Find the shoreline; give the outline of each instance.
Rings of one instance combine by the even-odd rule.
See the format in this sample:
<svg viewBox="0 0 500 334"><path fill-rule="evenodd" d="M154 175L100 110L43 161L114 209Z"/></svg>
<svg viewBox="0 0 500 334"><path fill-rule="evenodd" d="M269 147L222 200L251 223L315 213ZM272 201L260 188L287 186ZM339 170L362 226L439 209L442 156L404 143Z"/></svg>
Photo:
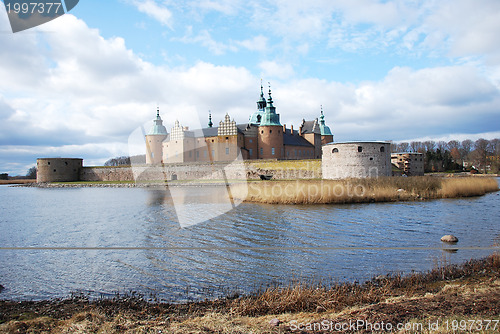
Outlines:
<svg viewBox="0 0 500 334"><path fill-rule="evenodd" d="M355 283L339 283L329 286L300 284L293 286L270 288L262 292L240 297L230 297L209 301L175 304L148 302L133 295L90 301L82 297L41 301L27 301L21 302L0 300L0 331L9 333L29 331L55 333L77 330L81 332L98 331L113 333L149 331L164 331L170 333L249 333L291 333L299 324L303 333L318 333L315 325L327 320L329 324L356 322L361 319L374 323L409 324L430 323L449 324L457 320L500 320L500 255L495 253L485 259L467 261L461 265L450 265L433 269L425 273L379 276L361 284ZM450 326L440 333L454 332ZM359 327L357 333L371 332ZM496 330L484 332L497 332L500 326L497 321ZM432 331L417 331L428 334Z"/></svg>

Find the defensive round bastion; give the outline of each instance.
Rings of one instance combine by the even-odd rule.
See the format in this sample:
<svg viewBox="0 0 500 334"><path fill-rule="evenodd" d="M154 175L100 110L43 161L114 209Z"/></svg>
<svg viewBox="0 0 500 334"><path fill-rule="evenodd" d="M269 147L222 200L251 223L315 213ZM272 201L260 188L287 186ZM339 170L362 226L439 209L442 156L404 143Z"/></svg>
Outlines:
<svg viewBox="0 0 500 334"><path fill-rule="evenodd" d="M83 159L79 158L39 158L37 161L37 183L50 182L72 182L80 180L80 172L83 166Z"/></svg>
<svg viewBox="0 0 500 334"><path fill-rule="evenodd" d="M369 177L391 176L392 172L390 146L390 142L333 142L322 147L322 175L324 179L364 178Z"/></svg>

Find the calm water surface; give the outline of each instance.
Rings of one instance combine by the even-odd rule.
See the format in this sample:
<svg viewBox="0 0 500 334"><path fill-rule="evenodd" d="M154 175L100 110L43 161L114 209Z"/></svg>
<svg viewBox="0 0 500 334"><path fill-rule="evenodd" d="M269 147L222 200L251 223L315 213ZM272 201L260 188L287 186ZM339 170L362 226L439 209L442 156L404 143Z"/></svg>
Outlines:
<svg viewBox="0 0 500 334"><path fill-rule="evenodd" d="M137 188L75 188L49 189L0 186L0 283L6 288L0 294L0 299L40 299L66 297L75 292L97 297L134 291L147 296L151 294L168 301L181 301L215 297L234 292L249 292L270 284L285 284L299 279L311 282L364 280L380 274L429 270L441 263L460 263L471 258L478 258L491 254L493 250L461 249L453 253L442 249L448 247L439 241L441 235L453 233L460 239L458 248L499 246L500 240L500 193L495 193L477 198L420 202L347 205L290 206L278 205L242 204L232 211L203 223L185 228L180 228L168 191ZM53 249L33 250L28 247L57 248Z"/></svg>

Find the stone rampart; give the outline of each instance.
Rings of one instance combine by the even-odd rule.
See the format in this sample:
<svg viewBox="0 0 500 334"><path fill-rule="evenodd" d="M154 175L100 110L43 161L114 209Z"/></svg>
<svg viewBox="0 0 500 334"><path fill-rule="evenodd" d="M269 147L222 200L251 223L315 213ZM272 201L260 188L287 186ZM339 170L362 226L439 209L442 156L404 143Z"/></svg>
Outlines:
<svg viewBox="0 0 500 334"><path fill-rule="evenodd" d="M260 179L260 175L272 175L273 179L304 179L321 178L321 172L301 169L296 169L292 167L282 168L257 168L251 164L240 162L242 163L222 164L224 163L204 164L193 163L191 164L166 164L162 166L152 166L144 165L129 167L82 167L80 174L80 181L102 181L106 182L119 181L133 181L186 180L256 180Z"/></svg>

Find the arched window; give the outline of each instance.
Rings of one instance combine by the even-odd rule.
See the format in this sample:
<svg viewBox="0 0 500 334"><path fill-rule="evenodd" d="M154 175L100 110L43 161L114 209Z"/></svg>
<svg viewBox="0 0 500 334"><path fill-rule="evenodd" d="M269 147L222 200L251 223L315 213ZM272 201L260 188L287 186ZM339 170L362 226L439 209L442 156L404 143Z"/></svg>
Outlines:
<svg viewBox="0 0 500 334"><path fill-rule="evenodd" d="M360 152L360 154L363 150L362 146L358 146L358 152Z"/></svg>
<svg viewBox="0 0 500 334"><path fill-rule="evenodd" d="M383 146L381 147L380 148L380 152L385 152L385 147Z"/></svg>
<svg viewBox="0 0 500 334"><path fill-rule="evenodd" d="M338 148L334 148L332 151L332 153L338 153L339 152Z"/></svg>

